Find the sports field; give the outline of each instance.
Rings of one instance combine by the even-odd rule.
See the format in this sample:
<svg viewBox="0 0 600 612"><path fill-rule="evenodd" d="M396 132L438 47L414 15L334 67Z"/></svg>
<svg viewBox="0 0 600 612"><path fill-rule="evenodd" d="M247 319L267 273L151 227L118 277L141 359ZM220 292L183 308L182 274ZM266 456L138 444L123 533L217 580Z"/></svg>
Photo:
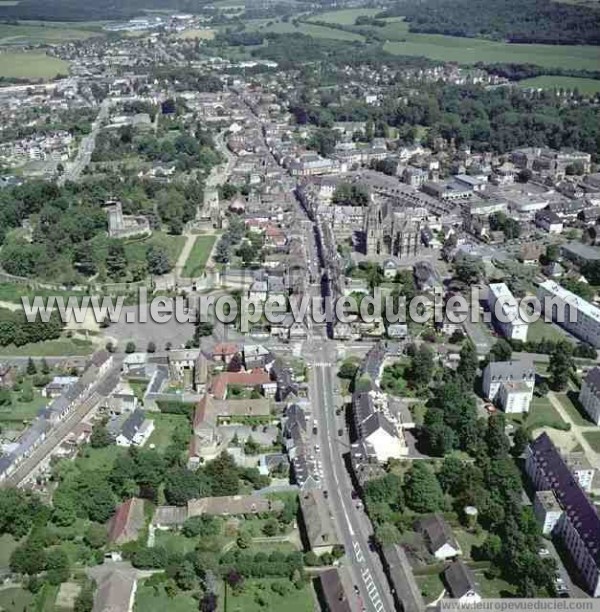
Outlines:
<svg viewBox="0 0 600 612"><path fill-rule="evenodd" d="M518 82L518 86L522 88L559 89L567 90L571 91L576 89L583 94L593 94L600 93L600 80L593 79L572 77L549 75L545 75L537 77L523 80Z"/></svg>
<svg viewBox="0 0 600 612"><path fill-rule="evenodd" d="M49 56L43 53L33 52L8 52L4 53L0 53L0 77L11 78L36 79L50 79L60 75L68 75L69 71L69 63L63 60Z"/></svg>

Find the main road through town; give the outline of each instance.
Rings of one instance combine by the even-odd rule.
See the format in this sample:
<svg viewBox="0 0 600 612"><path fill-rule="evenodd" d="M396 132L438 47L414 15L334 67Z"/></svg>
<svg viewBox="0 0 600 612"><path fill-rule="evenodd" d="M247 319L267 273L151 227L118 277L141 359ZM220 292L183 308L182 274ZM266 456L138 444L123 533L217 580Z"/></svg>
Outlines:
<svg viewBox="0 0 600 612"><path fill-rule="evenodd" d="M356 503L352 498L352 484L343 460L343 453L347 451L337 434L335 415L334 382L336 355L336 343L325 340L315 339L307 344L305 354L312 355L312 367L310 393L313 417L317 422L317 431L321 452L324 480L324 488L327 492L327 499L330 511L338 528L338 533L344 546L355 585L359 588L363 609L371 611L381 612L394 609L388 586L382 571L378 557L370 550L367 533L369 524L361 509L356 509ZM350 598L357 595L349 594Z"/></svg>

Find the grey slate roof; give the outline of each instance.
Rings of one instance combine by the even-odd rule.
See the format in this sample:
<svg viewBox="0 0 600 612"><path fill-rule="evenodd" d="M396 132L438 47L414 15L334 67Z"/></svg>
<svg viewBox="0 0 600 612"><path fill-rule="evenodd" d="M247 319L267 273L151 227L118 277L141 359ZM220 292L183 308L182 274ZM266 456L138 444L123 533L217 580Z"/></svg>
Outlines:
<svg viewBox="0 0 600 612"><path fill-rule="evenodd" d="M444 573L445 578L451 593L454 598L458 599L460 598L470 591L477 592L477 585L472 571L464 564L462 560L456 560L447 567Z"/></svg>

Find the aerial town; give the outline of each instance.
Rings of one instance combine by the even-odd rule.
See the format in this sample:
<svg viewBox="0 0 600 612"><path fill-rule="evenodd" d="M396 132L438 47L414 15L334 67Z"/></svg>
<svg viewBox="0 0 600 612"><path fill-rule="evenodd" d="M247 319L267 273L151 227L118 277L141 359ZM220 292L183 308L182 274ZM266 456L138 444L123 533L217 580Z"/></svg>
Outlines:
<svg viewBox="0 0 600 612"><path fill-rule="evenodd" d="M394 24L419 22L391 3L255 3L217 2L183 14L173 8L147 13L136 8L104 19L89 6L90 24L85 37L7 45L0 40L0 58L22 54L67 66L51 77L0 77L0 610L180 611L415 612L442 609L449 599L471 607L490 598L599 598L600 581L600 89L520 87L519 61L507 65L388 53ZM437 301L444 313L433 319L411 313L392 321L382 311L365 318L362 307L378 297L396 306L417 300ZM226 300L236 309L279 301L281 317L223 318L201 305L209 298ZM304 297L324 306L348 300L347 316L323 322L297 310ZM122 302L119 314L104 308L77 312L90 296ZM556 78L593 81L599 72L564 70ZM150 299L161 298L164 319L146 315ZM448 309L463 297L469 304L460 322ZM600 45L584 28L575 44ZM47 304L31 320L26 307ZM446 36L434 29L406 36ZM1 28L36 28L6 21Z"/></svg>

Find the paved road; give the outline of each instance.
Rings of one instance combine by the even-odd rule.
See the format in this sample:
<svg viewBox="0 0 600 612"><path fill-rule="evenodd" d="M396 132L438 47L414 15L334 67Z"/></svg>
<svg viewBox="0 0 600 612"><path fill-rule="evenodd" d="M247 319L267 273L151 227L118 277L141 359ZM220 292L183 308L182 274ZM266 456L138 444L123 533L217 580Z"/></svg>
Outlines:
<svg viewBox="0 0 600 612"><path fill-rule="evenodd" d="M120 358L116 358L117 363L102 377L98 381L89 396L68 415L66 419L50 431L43 443L38 446L32 454L20 464L18 468L3 482L3 486L18 486L34 477L48 461L52 453L72 430L80 422L91 412L95 409L100 401L110 393L118 381L122 362Z"/></svg>
<svg viewBox="0 0 600 612"><path fill-rule="evenodd" d="M310 394L314 417L318 423L318 434L322 456L325 488L328 492L329 506L336 522L341 540L344 544L354 582L359 587L363 606L367 610L378 612L394 609L378 557L369 550L366 518L361 519L362 510L357 510L351 496L352 485L341 455L348 450L339 441L335 419L334 378L335 344L327 341L316 341L312 347L313 356Z"/></svg>

